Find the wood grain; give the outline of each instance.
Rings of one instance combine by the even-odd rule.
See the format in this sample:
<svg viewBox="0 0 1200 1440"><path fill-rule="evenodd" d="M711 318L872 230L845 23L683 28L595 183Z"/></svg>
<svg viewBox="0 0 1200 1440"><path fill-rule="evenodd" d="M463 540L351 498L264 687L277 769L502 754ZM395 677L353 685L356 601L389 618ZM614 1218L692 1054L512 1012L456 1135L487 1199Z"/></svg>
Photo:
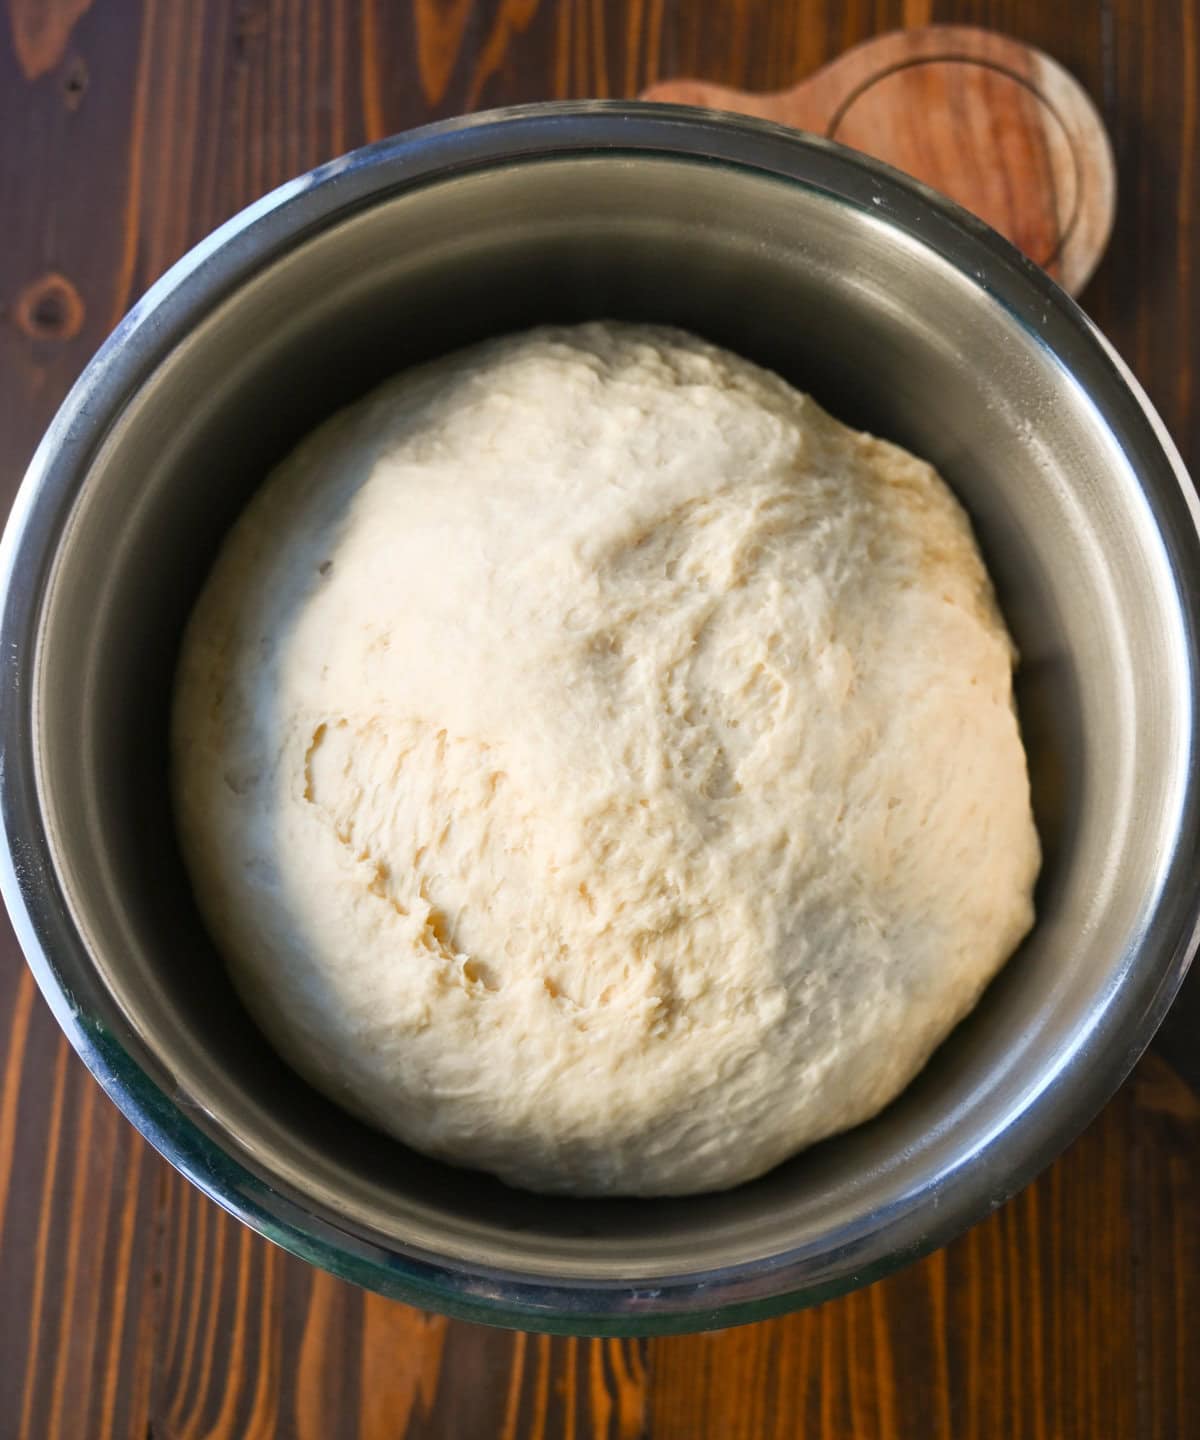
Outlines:
<svg viewBox="0 0 1200 1440"><path fill-rule="evenodd" d="M991 224L1075 294L1086 285L1104 252L1115 214L1115 167L1104 124L1081 84L1044 53L996 32L965 26L935 25L880 35L855 46L795 85L765 93L688 78L659 81L642 92L645 99L741 112L830 138L883 160L949 196Z"/></svg>
<svg viewBox="0 0 1200 1440"><path fill-rule="evenodd" d="M1154 1054L1069 1152L1023 1194L946 1250L866 1291L801 1315L716 1335L643 1342L549 1340L450 1323L360 1293L291 1259L228 1219L142 1144L69 1053L5 931L0 956L0 1440L174 1440L624 1437L953 1437L958 1440L1200 1436L1200 1378L1189 1339L1200 1333L1200 1101ZM1099 104L1115 145L1122 205L1109 251L1083 301L1132 364L1194 469L1200 464L1198 241L1198 23L1196 0L1105 0L1094 7L1045 5L1041 0L847 0L846 4L740 0L704 8L671 0L98 0L7 0L0 20L0 474L9 498L43 427L85 360L133 298L191 242L273 183L370 137L466 108L556 96L636 93L656 79L687 74L756 90L784 89L869 34L936 21L995 26L1048 51L1076 75Z"/></svg>

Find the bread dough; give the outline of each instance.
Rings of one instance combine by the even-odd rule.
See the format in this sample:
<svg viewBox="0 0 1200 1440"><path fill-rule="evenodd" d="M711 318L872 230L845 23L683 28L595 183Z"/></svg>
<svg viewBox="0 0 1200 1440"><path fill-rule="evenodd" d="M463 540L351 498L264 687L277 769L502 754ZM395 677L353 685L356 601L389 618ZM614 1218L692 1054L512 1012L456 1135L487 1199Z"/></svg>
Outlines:
<svg viewBox="0 0 1200 1440"><path fill-rule="evenodd" d="M932 468L895 446L845 428L775 375L677 330L594 323L499 339L402 375L321 427L274 473L231 532L189 625L179 673L173 733L178 826L200 904L250 1011L290 1063L341 1105L421 1150L544 1191L655 1195L726 1188L877 1112L910 1080L1029 929L1039 852L1011 687L1013 651L965 515Z"/></svg>

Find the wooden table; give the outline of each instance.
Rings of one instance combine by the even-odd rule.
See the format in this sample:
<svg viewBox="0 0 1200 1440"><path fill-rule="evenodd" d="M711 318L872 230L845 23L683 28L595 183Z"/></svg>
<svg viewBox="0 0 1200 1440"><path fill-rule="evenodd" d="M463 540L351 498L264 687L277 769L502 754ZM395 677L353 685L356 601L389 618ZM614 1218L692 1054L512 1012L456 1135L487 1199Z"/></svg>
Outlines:
<svg viewBox="0 0 1200 1440"><path fill-rule="evenodd" d="M1153 1051L1083 1137L1036 1184L946 1250L868 1290L805 1314L721 1334L644 1342L553 1340L450 1323L362 1293L306 1267L222 1215L140 1141L69 1052L5 931L0 963L0 1437L134 1437L139 1440L383 1437L870 1437L1165 1437L1200 1436L1200 1246L1200 1098ZM785 86L873 31L937 20L991 25L1044 47L1078 75L1101 106L1115 141L1122 189L1112 248L1083 303L1130 361L1195 470L1200 461L1200 0L1106 0L1102 3L748 0L705 6L685 0L143 0L9 0L0 24L0 476L10 497L40 433L81 366L135 297L186 248L228 215L285 178L371 138L462 110L540 98L632 94L655 78L686 73L753 87Z"/></svg>

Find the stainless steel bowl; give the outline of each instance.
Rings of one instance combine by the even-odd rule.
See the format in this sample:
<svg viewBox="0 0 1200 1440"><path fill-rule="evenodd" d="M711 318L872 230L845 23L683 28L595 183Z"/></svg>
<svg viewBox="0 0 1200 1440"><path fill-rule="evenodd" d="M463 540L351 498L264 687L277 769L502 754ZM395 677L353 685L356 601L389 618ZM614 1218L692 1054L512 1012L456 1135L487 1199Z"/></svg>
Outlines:
<svg viewBox="0 0 1200 1440"><path fill-rule="evenodd" d="M73 390L33 461L2 546L2 640L9 670L0 713L5 896L37 978L71 1040L115 1101L154 1144L209 1194L270 1238L339 1274L414 1303L476 1319L562 1332L670 1331L728 1324L807 1304L868 1281L943 1241L1018 1188L1079 1130L1134 1063L1178 987L1195 942L1198 817L1193 710L1197 663L1198 502L1169 439L1128 372L1073 303L1008 245L957 208L862 156L765 124L651 105L544 105L452 122L374 145L285 186L229 223L180 262L131 313ZM396 368L496 331L597 315L677 322L777 369L847 420L898 440L939 465L971 512L1023 656L1018 692L1046 856L1036 931L914 1085L879 1118L730 1193L663 1202L539 1200L417 1157L338 1113L278 1062L238 1007L189 897L166 799L167 702L181 626L222 534L268 466L332 409Z"/></svg>

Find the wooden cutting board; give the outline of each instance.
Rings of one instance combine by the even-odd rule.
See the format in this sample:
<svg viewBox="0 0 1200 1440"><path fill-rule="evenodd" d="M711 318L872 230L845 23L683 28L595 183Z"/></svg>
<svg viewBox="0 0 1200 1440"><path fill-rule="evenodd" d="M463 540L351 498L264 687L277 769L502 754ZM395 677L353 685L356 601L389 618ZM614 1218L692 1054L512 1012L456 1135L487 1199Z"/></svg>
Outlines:
<svg viewBox="0 0 1200 1440"><path fill-rule="evenodd" d="M932 26L882 35L858 45L792 88L770 93L755 93L694 79L665 80L643 92L646 99L703 106L753 115L828 137L883 160L957 200L1011 240L1073 294L1081 292L1103 254L1112 227L1116 199L1115 166L1107 132L1089 96L1068 72L1040 51L988 30L956 26Z"/></svg>

